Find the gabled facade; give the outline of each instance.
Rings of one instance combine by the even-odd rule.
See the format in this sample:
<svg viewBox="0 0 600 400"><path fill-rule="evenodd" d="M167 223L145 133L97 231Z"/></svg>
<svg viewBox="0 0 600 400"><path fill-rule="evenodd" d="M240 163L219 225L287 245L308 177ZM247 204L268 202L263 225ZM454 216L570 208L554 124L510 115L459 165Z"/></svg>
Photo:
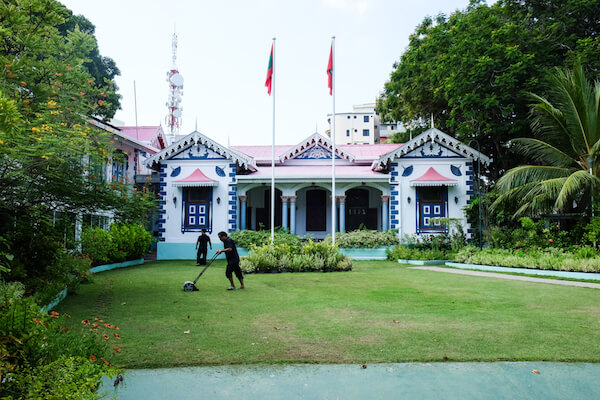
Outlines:
<svg viewBox="0 0 600 400"><path fill-rule="evenodd" d="M488 163L489 159L437 129L431 129L405 144L337 145L335 153L335 191L332 195L332 144L329 138L316 133L296 145L275 147L275 224L297 234L323 238L332 231L331 204L335 201L336 231L354 230L360 227L379 230L396 229L401 234L432 234L445 232L446 228L437 218L448 217L462 219L465 232L469 229L463 210L473 197L473 161ZM160 173L161 210L158 253L158 259L193 258L193 247L200 230L206 228L215 243L218 230L231 231L239 229L269 229L271 209L271 146L233 146L229 149L198 132L192 132L148 159L146 165Z"/></svg>

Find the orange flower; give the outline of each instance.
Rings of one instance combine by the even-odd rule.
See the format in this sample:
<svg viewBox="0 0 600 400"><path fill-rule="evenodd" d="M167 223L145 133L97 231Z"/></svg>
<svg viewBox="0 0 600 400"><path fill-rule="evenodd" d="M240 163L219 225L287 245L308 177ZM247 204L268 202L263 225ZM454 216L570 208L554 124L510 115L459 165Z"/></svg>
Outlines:
<svg viewBox="0 0 600 400"><path fill-rule="evenodd" d="M94 323L91 325L95 328L100 328L100 325L99 325L95 323Z"/></svg>
<svg viewBox="0 0 600 400"><path fill-rule="evenodd" d="M52 317L57 318L58 318L59 314L60 315L59 313L55 311L51 311L50 314Z"/></svg>
<svg viewBox="0 0 600 400"><path fill-rule="evenodd" d="M106 334L103 334L103 336L107 341L109 338L110 337Z"/></svg>
<svg viewBox="0 0 600 400"><path fill-rule="evenodd" d="M122 338L116 333L114 333L114 336L118 339L120 340Z"/></svg>
<svg viewBox="0 0 600 400"><path fill-rule="evenodd" d="M118 352L121 352L121 349L119 347L115 346L114 345L113 349Z"/></svg>
<svg viewBox="0 0 600 400"><path fill-rule="evenodd" d="M104 321L96 317L95 320L99 322L103 322Z"/></svg>
<svg viewBox="0 0 600 400"><path fill-rule="evenodd" d="M90 360L94 362L98 360L97 359L94 355L91 355L90 358Z"/></svg>
<svg viewBox="0 0 600 400"><path fill-rule="evenodd" d="M88 320L84 320L80 322L82 322L82 324L86 325L90 325L90 321Z"/></svg>
<svg viewBox="0 0 600 400"><path fill-rule="evenodd" d="M85 92L80 91L80 95L83 95L81 96L85 95Z"/></svg>
<svg viewBox="0 0 600 400"><path fill-rule="evenodd" d="M37 323L42 323L42 321L40 319L36 318L34 318L33 321Z"/></svg>
<svg viewBox="0 0 600 400"><path fill-rule="evenodd" d="M73 67L67 65L66 68L68 71L72 71L73 69Z"/></svg>
<svg viewBox="0 0 600 400"><path fill-rule="evenodd" d="M62 76L62 73L56 72L55 75L58 76Z"/></svg>
<svg viewBox="0 0 600 400"><path fill-rule="evenodd" d="M102 361L108 366L110 366L110 363L103 357L101 357Z"/></svg>
<svg viewBox="0 0 600 400"><path fill-rule="evenodd" d="M21 85L24 86L28 85L27 84L25 81L21 81Z"/></svg>
<svg viewBox="0 0 600 400"><path fill-rule="evenodd" d="M65 313L63 314L69 318L71 318L71 316L67 313Z"/></svg>

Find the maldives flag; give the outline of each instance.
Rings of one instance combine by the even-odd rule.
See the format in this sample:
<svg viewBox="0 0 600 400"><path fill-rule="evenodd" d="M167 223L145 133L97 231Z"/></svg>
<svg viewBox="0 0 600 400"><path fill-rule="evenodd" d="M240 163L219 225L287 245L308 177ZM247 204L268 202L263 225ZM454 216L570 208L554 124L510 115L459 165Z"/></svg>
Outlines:
<svg viewBox="0 0 600 400"><path fill-rule="evenodd" d="M330 95L332 95L333 83L333 64L332 51L333 45L331 45L329 60L327 68L328 82L328 86L330 90Z"/></svg>
<svg viewBox="0 0 600 400"><path fill-rule="evenodd" d="M272 83L273 67L273 45L272 45L268 66L267 76L266 80L265 85L268 89L268 93L270 96L271 92Z"/></svg>

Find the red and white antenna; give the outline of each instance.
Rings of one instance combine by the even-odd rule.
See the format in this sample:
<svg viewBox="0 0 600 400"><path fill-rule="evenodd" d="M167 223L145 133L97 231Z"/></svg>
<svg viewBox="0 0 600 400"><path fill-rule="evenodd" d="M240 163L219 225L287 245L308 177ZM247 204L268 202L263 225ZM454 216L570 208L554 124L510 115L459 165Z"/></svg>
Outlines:
<svg viewBox="0 0 600 400"><path fill-rule="evenodd" d="M166 118L166 124L171 135L176 135L178 132L181 125L182 109L180 105L183 93L183 77L179 72L176 66L177 38L177 34L174 32L172 40L172 67L167 73L167 81L169 84L169 98L166 104L168 110L168 114Z"/></svg>

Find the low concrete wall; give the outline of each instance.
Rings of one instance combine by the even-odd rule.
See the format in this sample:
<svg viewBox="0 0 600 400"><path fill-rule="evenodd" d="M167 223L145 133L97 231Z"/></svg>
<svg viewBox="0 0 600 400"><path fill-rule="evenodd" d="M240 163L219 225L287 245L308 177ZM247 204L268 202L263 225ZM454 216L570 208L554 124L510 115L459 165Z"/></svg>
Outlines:
<svg viewBox="0 0 600 400"><path fill-rule="evenodd" d="M195 243L173 243L159 242L157 245L157 260L196 260L197 251L195 248ZM217 244L213 244L212 249L209 248L207 254L207 259L212 258L217 250L224 248L223 247L222 241ZM247 250L241 247L237 247L238 253L241 256L247 256ZM223 255L217 258L225 258L225 256Z"/></svg>
<svg viewBox="0 0 600 400"><path fill-rule="evenodd" d="M402 264L419 265L444 265L448 261L446 260L415 260L399 259L398 262Z"/></svg>
<svg viewBox="0 0 600 400"><path fill-rule="evenodd" d="M532 275L551 276L565 278L587 280L600 280L600 273L575 272L571 271L565 271L547 270L523 268L519 268L495 266L470 264L466 264L453 262L446 262L445 265L448 266L461 269L465 269L485 271L506 272Z"/></svg>
<svg viewBox="0 0 600 400"><path fill-rule="evenodd" d="M145 263L143 258L140 259L136 260L124 261L126 262L108 264L97 266L90 269L90 272L95 273L114 269L127 267L141 264Z"/></svg>
<svg viewBox="0 0 600 400"><path fill-rule="evenodd" d="M67 287L57 294L57 295L54 300L47 305L43 307L40 308L40 311L43 313L50 311L62 301L67 296L68 292Z"/></svg>

